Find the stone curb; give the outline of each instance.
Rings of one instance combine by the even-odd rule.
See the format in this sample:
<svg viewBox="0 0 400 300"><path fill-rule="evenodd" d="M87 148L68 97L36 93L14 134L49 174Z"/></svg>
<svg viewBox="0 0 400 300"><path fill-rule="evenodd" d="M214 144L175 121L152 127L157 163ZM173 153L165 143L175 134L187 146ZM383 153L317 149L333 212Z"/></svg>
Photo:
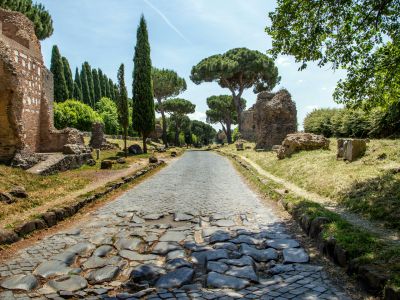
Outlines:
<svg viewBox="0 0 400 300"><path fill-rule="evenodd" d="M105 190L96 193L68 206L61 208L53 208L42 214L36 219L28 221L20 225L13 230L0 229L0 245L8 245L16 242L25 236L36 231L55 226L58 223L76 214L83 208L89 204L92 203L110 193L144 175L160 166L166 164L162 159L156 163L150 164L146 167L130 176L122 177L121 181L112 183L111 185L107 186Z"/></svg>
<svg viewBox="0 0 400 300"><path fill-rule="evenodd" d="M348 252L344 248L337 244L335 239L333 237L327 239L323 237L323 231L324 225L330 223L330 219L323 217L318 217L311 221L310 216L303 214L299 215L295 209L293 209L294 205L293 203L282 198L279 203L286 211L290 213L297 222L301 228L315 243L319 252L327 257L337 265L346 269L346 272L350 275L356 275L357 278L368 292L375 295L383 295L384 300L392 300L400 299L400 292L389 286L385 286L388 280L381 272L377 272L375 268L371 268L367 265L361 265L348 257ZM258 175L253 172L252 168L242 161L235 154L227 154L220 151L215 151L222 155L230 157L242 167L249 171L259 179Z"/></svg>

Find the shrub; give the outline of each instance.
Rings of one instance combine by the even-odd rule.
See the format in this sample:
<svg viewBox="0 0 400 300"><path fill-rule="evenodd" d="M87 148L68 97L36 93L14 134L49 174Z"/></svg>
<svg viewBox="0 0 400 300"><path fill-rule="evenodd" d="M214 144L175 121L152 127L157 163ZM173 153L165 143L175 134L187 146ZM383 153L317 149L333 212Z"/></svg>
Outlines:
<svg viewBox="0 0 400 300"><path fill-rule="evenodd" d="M94 122L99 122L104 123L100 115L89 106L79 101L71 99L61 103L54 103L54 122L56 128L60 129L68 127L72 127L84 131L90 131Z"/></svg>
<svg viewBox="0 0 400 300"><path fill-rule="evenodd" d="M118 120L118 109L116 103L110 99L105 97L104 97L99 100L101 101L96 102L95 107L96 110L103 120L104 121L105 129L105 133L108 134L117 134L121 131L121 127Z"/></svg>

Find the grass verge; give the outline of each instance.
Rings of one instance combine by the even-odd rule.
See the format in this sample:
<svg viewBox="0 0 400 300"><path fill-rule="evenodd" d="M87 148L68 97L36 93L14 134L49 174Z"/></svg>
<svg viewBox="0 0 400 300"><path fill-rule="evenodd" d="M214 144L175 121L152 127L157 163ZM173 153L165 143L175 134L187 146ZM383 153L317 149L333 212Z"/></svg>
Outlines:
<svg viewBox="0 0 400 300"><path fill-rule="evenodd" d="M336 139L331 139L329 150L304 151L294 154L289 158L278 160L275 152L255 152L253 143L244 143L249 148L238 153L233 145L222 147L221 151L228 154L239 154L251 160L268 172L276 176L291 182L308 191L313 192L342 204L350 210L361 215L367 219L381 221L388 228L400 230L400 151L400 140L371 140L367 146L367 151L361 159L351 163L336 160Z"/></svg>

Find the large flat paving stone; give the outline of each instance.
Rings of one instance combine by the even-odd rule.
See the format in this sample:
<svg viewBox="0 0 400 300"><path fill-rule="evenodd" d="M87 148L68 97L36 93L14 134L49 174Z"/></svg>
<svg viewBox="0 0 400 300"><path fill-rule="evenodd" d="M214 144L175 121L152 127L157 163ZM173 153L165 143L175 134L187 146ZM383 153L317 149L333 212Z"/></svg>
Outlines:
<svg viewBox="0 0 400 300"><path fill-rule="evenodd" d="M241 249L241 253L245 255L247 255L251 257L255 260L259 262L267 262L271 260L275 260L278 258L278 254L276 250L271 248L259 250L246 244L242 244Z"/></svg>
<svg viewBox="0 0 400 300"><path fill-rule="evenodd" d="M159 278L161 275L165 274L165 270L162 268L153 264L145 264L137 267L131 272L130 277L134 282L148 281L152 281Z"/></svg>
<svg viewBox="0 0 400 300"><path fill-rule="evenodd" d="M87 277L88 281L92 284L97 284L105 282L108 282L112 280L118 275L120 270L119 267L115 266L105 266L105 267L95 270L89 273Z"/></svg>
<svg viewBox="0 0 400 300"><path fill-rule="evenodd" d="M99 268L110 265L117 265L122 259L121 257L115 256L107 258L98 257L96 256L92 256L86 261L82 264L82 268L86 270L89 269L94 269Z"/></svg>
<svg viewBox="0 0 400 300"><path fill-rule="evenodd" d="M119 252L119 256L132 261L146 261L155 260L159 258L159 256L151 254L141 254L135 251L125 250L123 250Z"/></svg>
<svg viewBox="0 0 400 300"><path fill-rule="evenodd" d="M277 249L295 248L300 246L298 242L296 240L290 239L274 239L272 240L267 240L266 243L267 246L270 247Z"/></svg>
<svg viewBox="0 0 400 300"><path fill-rule="evenodd" d="M305 251L303 248L289 248L283 250L283 262L286 263L307 263L309 260L309 256Z"/></svg>
<svg viewBox="0 0 400 300"><path fill-rule="evenodd" d="M234 276L234 277L243 278L251 281L258 282L258 277L253 267L249 266L245 266L241 267L234 266L224 273L227 275Z"/></svg>
<svg viewBox="0 0 400 300"><path fill-rule="evenodd" d="M67 291L74 292L83 289L87 287L87 283L86 279L80 276L74 275L70 275L72 276L65 276L52 280L51 280L46 284L50 287L57 291Z"/></svg>
<svg viewBox="0 0 400 300"><path fill-rule="evenodd" d="M161 236L160 241L161 242L178 242L178 243L182 241L186 238L186 234L185 232L175 231L168 231L163 235Z"/></svg>
<svg viewBox="0 0 400 300"><path fill-rule="evenodd" d="M20 274L22 275L16 275L9 277L5 279L0 282L0 286L5 289L14 290L19 290L30 291L34 289L38 286L39 283L35 276L31 275L24 275Z"/></svg>
<svg viewBox="0 0 400 300"><path fill-rule="evenodd" d="M177 288L191 282L192 279L194 274L194 270L190 268L184 267L175 270L164 275L159 278L156 283L156 287L161 288L169 289L172 288Z"/></svg>
<svg viewBox="0 0 400 300"><path fill-rule="evenodd" d="M178 244L174 242L158 242L154 248L153 249L152 253L157 254L164 255L171 251L182 249L182 247Z"/></svg>
<svg viewBox="0 0 400 300"><path fill-rule="evenodd" d="M48 278L53 276L57 276L66 275L75 269L69 267L68 265L60 261L46 261L42 263L34 270L33 274L44 278Z"/></svg>
<svg viewBox="0 0 400 300"><path fill-rule="evenodd" d="M210 272L207 276L207 286L211 288L228 288L238 290L242 289L249 285L250 283L249 281L242 278L239 278L232 276L225 275L214 272Z"/></svg>
<svg viewBox="0 0 400 300"><path fill-rule="evenodd" d="M121 238L117 240L115 244L115 247L120 250L137 250L140 245L142 242L142 240L138 238Z"/></svg>

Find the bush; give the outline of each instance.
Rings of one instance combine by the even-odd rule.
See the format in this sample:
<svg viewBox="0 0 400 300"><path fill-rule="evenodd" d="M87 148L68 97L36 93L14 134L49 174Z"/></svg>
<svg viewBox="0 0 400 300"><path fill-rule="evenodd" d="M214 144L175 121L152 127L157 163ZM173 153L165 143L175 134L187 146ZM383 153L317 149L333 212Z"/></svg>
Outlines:
<svg viewBox="0 0 400 300"><path fill-rule="evenodd" d="M317 109L308 114L304 121L304 130L311 133L324 135L326 137L351 137L358 138L377 137L379 138L398 135L400 132L400 121L396 117L398 114L395 108L389 109L385 109L378 107L367 112L360 109Z"/></svg>
<svg viewBox="0 0 400 300"><path fill-rule="evenodd" d="M106 134L117 134L122 131L118 120L118 111L117 106L115 102L108 98L103 97L99 100L101 101L96 102L95 107L96 110L104 121L105 129L104 129Z"/></svg>
<svg viewBox="0 0 400 300"><path fill-rule="evenodd" d="M239 139L241 135L240 134L238 127L236 127L233 131L232 136L232 140L235 142Z"/></svg>
<svg viewBox="0 0 400 300"><path fill-rule="evenodd" d="M68 127L75 128L82 131L91 131L92 125L95 122L99 122L104 123L100 115L89 106L77 100L71 99L61 103L54 103L54 122L56 128L61 129Z"/></svg>

